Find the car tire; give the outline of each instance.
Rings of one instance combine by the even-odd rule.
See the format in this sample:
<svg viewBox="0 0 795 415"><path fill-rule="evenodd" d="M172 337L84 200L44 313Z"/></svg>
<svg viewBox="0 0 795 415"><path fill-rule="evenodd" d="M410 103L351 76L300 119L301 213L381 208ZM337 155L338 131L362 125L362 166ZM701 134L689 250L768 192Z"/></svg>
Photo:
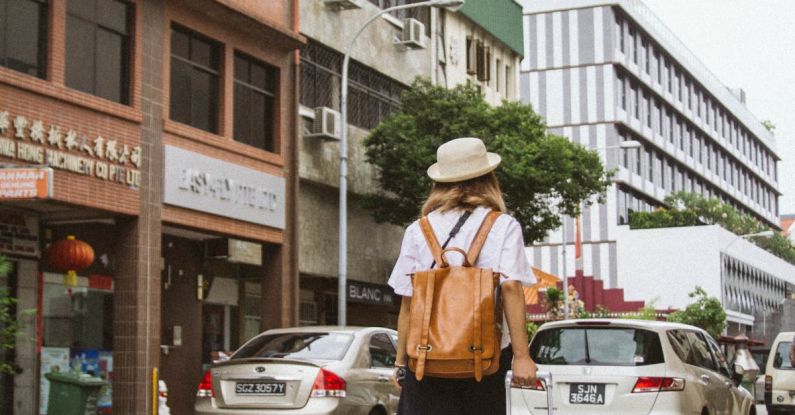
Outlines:
<svg viewBox="0 0 795 415"><path fill-rule="evenodd" d="M386 410L381 406L377 406L373 408L372 408L368 415L387 415Z"/></svg>

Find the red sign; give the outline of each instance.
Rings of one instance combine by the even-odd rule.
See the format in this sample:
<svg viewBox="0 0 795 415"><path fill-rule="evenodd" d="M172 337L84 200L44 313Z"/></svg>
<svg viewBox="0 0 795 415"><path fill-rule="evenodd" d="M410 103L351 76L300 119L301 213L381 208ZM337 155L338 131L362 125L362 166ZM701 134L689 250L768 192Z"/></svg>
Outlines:
<svg viewBox="0 0 795 415"><path fill-rule="evenodd" d="M44 199L48 198L52 195L53 175L53 170L49 168L10 168L6 169L0 169L0 200L5 199Z"/></svg>
<svg viewBox="0 0 795 415"><path fill-rule="evenodd" d="M89 276L89 280L88 282L89 288L94 289L113 291L113 280L111 276L95 274Z"/></svg>

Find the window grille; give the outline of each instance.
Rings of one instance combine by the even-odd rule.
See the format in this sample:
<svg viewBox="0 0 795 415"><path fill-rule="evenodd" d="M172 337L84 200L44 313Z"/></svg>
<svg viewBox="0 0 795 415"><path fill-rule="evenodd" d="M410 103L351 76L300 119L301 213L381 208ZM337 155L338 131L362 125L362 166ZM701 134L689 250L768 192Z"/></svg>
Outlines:
<svg viewBox="0 0 795 415"><path fill-rule="evenodd" d="M348 123L366 129L374 128L400 107L400 96L406 86L356 61L351 61L349 69L348 114ZM343 55L315 42L310 42L302 53L301 82L301 104L310 107L326 106L336 110L340 109L341 72Z"/></svg>

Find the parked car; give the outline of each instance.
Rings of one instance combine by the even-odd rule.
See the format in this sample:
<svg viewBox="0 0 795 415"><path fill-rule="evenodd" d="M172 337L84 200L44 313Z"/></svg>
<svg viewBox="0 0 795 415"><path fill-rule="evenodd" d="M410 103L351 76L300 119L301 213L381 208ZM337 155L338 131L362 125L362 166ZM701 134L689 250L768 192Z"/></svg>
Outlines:
<svg viewBox="0 0 795 415"><path fill-rule="evenodd" d="M704 331L696 327L673 323L649 321L608 319L604 320L570 320L544 324L535 335L530 346L530 353L541 371L551 372L554 385L554 405L557 413L570 415L627 414L662 415L684 414L701 415L755 415L751 392L739 386L743 368L729 369L726 360L716 342ZM540 381L532 389L512 389L512 414L547 414L545 385Z"/></svg>
<svg viewBox="0 0 795 415"><path fill-rule="evenodd" d="M789 356L789 350L791 346L795 332L783 332L778 334L773 343L767 360L765 373L764 395L764 399L768 414L795 414L795 369L792 365Z"/></svg>
<svg viewBox="0 0 795 415"><path fill-rule="evenodd" d="M759 375L758 376L754 383L754 388L753 392L755 401L758 404L764 404L764 391L766 368L766 363L770 353L770 348L753 348L751 351L753 357L760 369Z"/></svg>
<svg viewBox="0 0 795 415"><path fill-rule="evenodd" d="M212 365L199 383L195 405L196 415L239 414L273 415L278 414L318 414L384 415L396 413L400 392L391 377L396 355L396 331L384 328L319 327L301 327L266 331L248 341L233 354L229 360Z"/></svg>

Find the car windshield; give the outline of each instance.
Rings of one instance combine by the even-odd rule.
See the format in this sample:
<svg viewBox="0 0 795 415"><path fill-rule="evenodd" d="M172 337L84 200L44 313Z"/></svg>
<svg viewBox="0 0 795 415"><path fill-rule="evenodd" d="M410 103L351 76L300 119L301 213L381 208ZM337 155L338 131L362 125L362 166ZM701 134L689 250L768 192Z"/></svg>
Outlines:
<svg viewBox="0 0 795 415"><path fill-rule="evenodd" d="M663 363L664 359L658 334L647 330L627 328L592 327L566 327L539 331L534 338L530 348L531 355L536 363L552 365L597 365L620 366L640 366Z"/></svg>
<svg viewBox="0 0 795 415"><path fill-rule="evenodd" d="M779 369L784 369L793 370L792 362L790 360L789 353L791 342L780 342L776 350L776 354L774 358L773 367Z"/></svg>
<svg viewBox="0 0 795 415"><path fill-rule="evenodd" d="M259 357L270 358L285 358L311 360L341 360L347 351L353 339L353 335L340 333L304 332L299 333L290 333L268 334L257 337L242 347L233 355L232 359Z"/></svg>

